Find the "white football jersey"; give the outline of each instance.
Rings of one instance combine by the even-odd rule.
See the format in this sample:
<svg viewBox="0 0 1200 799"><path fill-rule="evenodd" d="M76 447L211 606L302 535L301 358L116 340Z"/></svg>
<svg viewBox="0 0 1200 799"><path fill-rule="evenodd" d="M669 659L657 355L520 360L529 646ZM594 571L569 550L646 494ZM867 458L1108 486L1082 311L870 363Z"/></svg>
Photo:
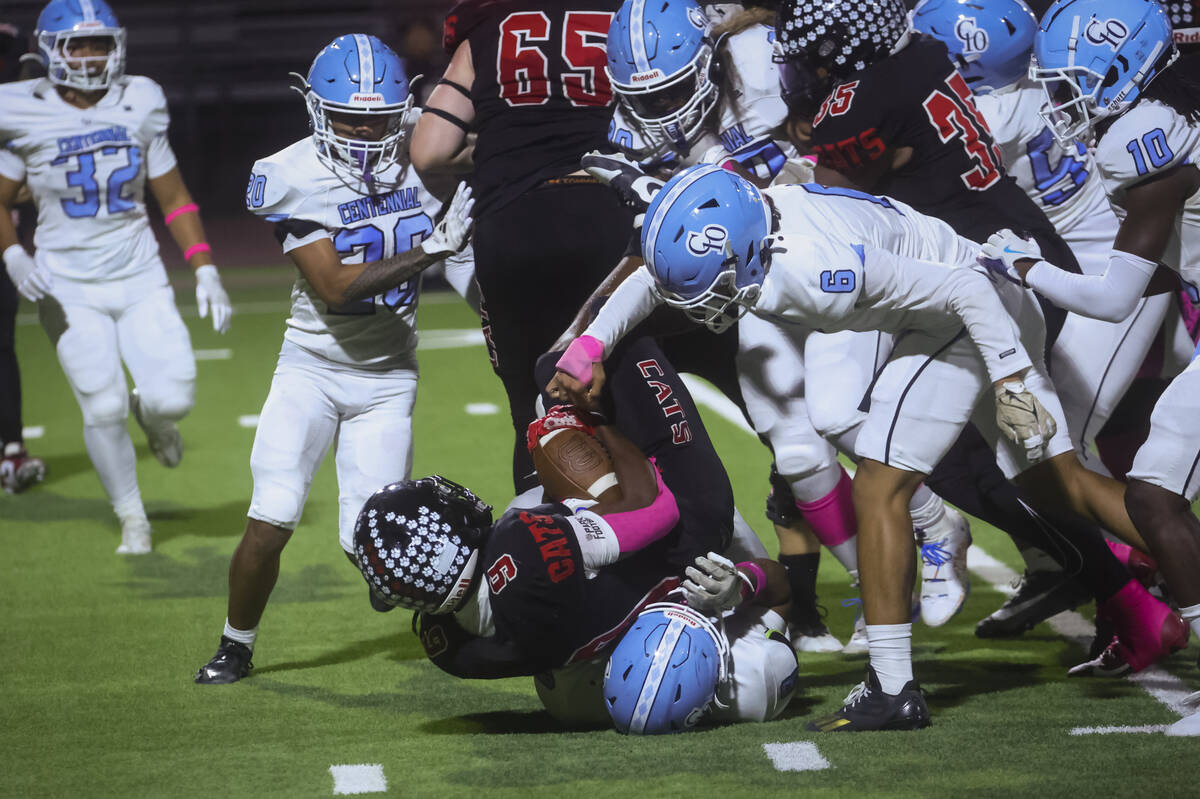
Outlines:
<svg viewBox="0 0 1200 799"><path fill-rule="evenodd" d="M405 164L395 164L379 175L375 185L347 184L319 161L313 140L308 137L254 164L246 196L248 210L274 223L285 253L323 238L330 239L345 264L359 264L378 260L412 249L431 233L443 203L426 190L414 171ZM327 306L301 275L292 289L292 308L284 338L332 362L375 369L414 368L417 339L416 318L420 276L382 295L334 308Z"/></svg>
<svg viewBox="0 0 1200 799"><path fill-rule="evenodd" d="M1122 219L1126 188L1152 178L1156 174L1183 164L1195 164L1200 156L1200 126L1194 126L1168 105L1144 97L1131 109L1116 119L1100 140L1096 149L1096 159L1106 192ZM1187 199L1177 217L1173 234L1160 261L1181 274L1189 282L1200 287L1200 191Z"/></svg>
<svg viewBox="0 0 1200 799"><path fill-rule="evenodd" d="M682 167L699 163L706 152L719 145L727 153L733 153L749 144L768 138L786 120L787 108L781 97L778 68L772 59L775 31L771 27L755 24L729 37L717 53L729 72L729 80L720 86L717 107L709 113L716 119L715 132L706 132L685 156L670 159L667 165ZM655 154L617 103L608 138L614 145L640 159L645 159ZM784 140L773 143L779 151L778 160L795 156L794 148Z"/></svg>
<svg viewBox="0 0 1200 799"><path fill-rule="evenodd" d="M1074 247L1070 232L1098 215L1109 217L1107 200L1092 157L1083 144L1076 142L1073 148L1063 148L1054 137L1039 113L1047 97L1040 84L1023 79L1011 87L974 97L976 106L983 114L1002 153L1006 171L1045 213L1059 234Z"/></svg>
<svg viewBox="0 0 1200 799"><path fill-rule="evenodd" d="M918 213L903 203L858 192L804 184L765 189L780 215L779 232L770 238L774 252L753 313L765 319L830 332L845 330L901 333L910 329L951 329L966 325L994 380L1032 365L1019 340L1019 331L985 276L974 268L977 245L959 236L944 222Z"/></svg>
<svg viewBox="0 0 1200 799"><path fill-rule="evenodd" d="M124 76L91 108L79 109L63 101L52 83L42 78L0 85L0 143L21 159L21 174L0 164L0 171L11 179L27 181L39 210L35 237L36 259L55 275L78 281L114 280L145 274L165 276L143 202L146 179L162 176L177 165L166 136L169 119L164 93L154 81L141 76Z"/></svg>

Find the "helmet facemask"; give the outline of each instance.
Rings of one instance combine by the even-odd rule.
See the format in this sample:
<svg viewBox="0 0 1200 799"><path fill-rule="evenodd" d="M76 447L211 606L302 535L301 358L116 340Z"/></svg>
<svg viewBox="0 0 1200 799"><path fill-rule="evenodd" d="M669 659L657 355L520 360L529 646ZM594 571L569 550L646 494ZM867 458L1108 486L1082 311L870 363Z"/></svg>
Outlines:
<svg viewBox="0 0 1200 799"><path fill-rule="evenodd" d="M413 97L409 94L403 103L390 105L369 101L353 106L324 99L305 81L301 90L304 96L319 160L339 177L370 182L400 160L402 145L407 134L407 124L413 104ZM337 134L331 114L362 117L370 119L387 118L382 136L376 140L359 139Z"/></svg>
<svg viewBox="0 0 1200 799"><path fill-rule="evenodd" d="M107 89L124 74L126 33L124 28L107 26L98 22L84 22L67 31L43 31L38 34L38 47L46 61L48 78L53 84L83 91L93 91ZM108 51L104 54L96 56L76 56L71 54L72 45L86 39L109 39Z"/></svg>
<svg viewBox="0 0 1200 799"><path fill-rule="evenodd" d="M754 307L761 292L761 285L753 282L741 287L737 285L739 256L733 253L731 246L727 241L725 267L705 291L693 298L686 298L656 283L659 295L667 305L682 310L691 320L704 325L715 333L723 333Z"/></svg>
<svg viewBox="0 0 1200 799"><path fill-rule="evenodd" d="M672 75L652 83L620 84L609 69L609 77L622 108L650 146L656 151L668 147L686 154L702 135L704 124L710 112L716 107L719 97L719 90L711 69L714 52L711 44L705 43L687 66Z"/></svg>

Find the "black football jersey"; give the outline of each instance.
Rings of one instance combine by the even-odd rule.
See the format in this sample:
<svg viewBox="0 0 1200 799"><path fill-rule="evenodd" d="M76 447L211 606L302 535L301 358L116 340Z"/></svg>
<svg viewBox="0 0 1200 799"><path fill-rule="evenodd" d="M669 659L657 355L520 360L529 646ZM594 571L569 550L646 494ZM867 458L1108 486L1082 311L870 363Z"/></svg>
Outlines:
<svg viewBox="0 0 1200 799"><path fill-rule="evenodd" d="M607 34L611 20L621 3L617 0L466 0L453 9L446 19L445 44L451 51L464 41L469 41L476 76L471 91L478 137L474 148L476 212L477 217L509 201L546 179L563 176L579 169L580 158L589 150L606 147L613 95L605 70Z"/></svg>
<svg viewBox="0 0 1200 799"><path fill-rule="evenodd" d="M873 163L895 148L913 148L911 158L896 170L884 171L865 190L902 200L922 212L946 221L961 235L981 242L1001 227L1030 232L1053 231L1053 227L1042 212L1004 171L1000 152L983 117L975 107L969 87L951 63L944 43L926 36L918 36L897 53L874 64L834 89L815 116L811 143L822 164L851 177L876 174Z"/></svg>
<svg viewBox="0 0 1200 799"><path fill-rule="evenodd" d="M494 678L529 675L598 656L615 643L645 605L660 600L680 583L662 559L639 554L607 567L589 579L585 573L576 530L568 519L569 511L559 504L509 511L493 526L482 548L478 564L488 591L495 633L481 638L462 629L453 616L421 614L415 624L428 657L444 671L463 678ZM588 522L585 517L576 520L585 531Z"/></svg>

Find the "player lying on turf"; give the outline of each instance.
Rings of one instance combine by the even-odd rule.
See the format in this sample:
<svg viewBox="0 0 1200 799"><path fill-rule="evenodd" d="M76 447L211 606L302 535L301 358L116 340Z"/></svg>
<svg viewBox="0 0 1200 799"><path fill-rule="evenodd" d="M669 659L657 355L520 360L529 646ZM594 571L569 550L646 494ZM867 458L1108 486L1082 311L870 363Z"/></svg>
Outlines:
<svg viewBox="0 0 1200 799"><path fill-rule="evenodd" d="M179 465L183 443L176 425L193 407L196 370L189 334L176 308L142 198L148 186L165 216L165 223L196 275L196 299L202 317L211 311L214 330L227 331L232 311L213 262L196 207L184 183L167 138L168 112L162 89L149 78L124 75L126 32L104 0L51 0L38 18L36 39L48 76L0 86L0 146L18 157L0 161L0 247L9 276L21 294L39 305L39 315L82 412L84 440L88 453L122 527L120 554L141 554L151 551L151 532L137 482L135 450L125 424L131 407L157 459L168 468ZM11 212L21 182L27 182L37 206L36 256L30 256L18 242ZM124 373L127 367L136 388L130 393Z"/></svg>
<svg viewBox="0 0 1200 799"><path fill-rule="evenodd" d="M913 728L928 724L928 713L912 678L909 594L914 558L904 534L912 531L907 506L914 488L972 419L997 449L998 461L1009 477L1019 477L1040 503L1062 503L1141 544L1121 502L1120 484L1083 469L1073 455L1053 390L1040 363L1043 328L1033 297L1002 280L996 287L972 268L978 245L955 235L949 226L890 199L807 184L761 191L737 176L713 166L697 166L671 179L651 204L642 238L650 269L625 282L588 329L599 341L612 340L661 300L687 311L694 320L719 328L748 310L777 323L812 329L881 329L901 336L870 397L870 410L855 444L860 463L854 489L860 527L859 552L871 661L865 686L840 712L811 726L815 729ZM1131 579L1103 609L1117 620L1126 664L1138 670L1181 645L1186 632L1176 616ZM576 390L579 378L560 373L556 379ZM989 391L995 395L995 404L979 402Z"/></svg>
<svg viewBox="0 0 1200 799"><path fill-rule="evenodd" d="M300 272L292 292L293 303L271 388L261 412L250 461L254 485L246 529L230 563L228 614L217 653L194 677L198 683L232 683L248 674L258 626L278 574L281 553L300 519L314 475L330 447L334 445L340 497L339 540L347 555L352 551L355 518L365 499L382 484L408 478L412 460L411 417L417 391L416 316L421 270L445 260L449 268L471 269L470 250L464 251L471 223L470 190L463 185L447 205L424 186L406 161L405 140L412 125L412 101L402 60L375 36L354 34L338 37L317 55L302 86L313 134L255 164L246 195L247 208L275 224L277 238Z"/></svg>
<svg viewBox="0 0 1200 799"><path fill-rule="evenodd" d="M1044 261L1037 246L1006 230L992 237L981 261L1008 279L1028 286L1074 312L1115 322L1127 318L1147 291L1177 290L1176 282L1154 280L1160 264L1178 273L1193 292L1200 277L1200 175L1195 162L1200 153L1200 66L1195 56L1177 63L1170 24L1162 6L1150 0L1064 0L1049 8L1036 36L1030 75L1044 86L1050 107L1044 114L1059 141L1076 139L1095 140L1095 158L1108 195L1123 217L1103 273L1073 276ZM1200 492L1200 474L1196 469L1200 451L1200 357L1173 380L1153 410L1149 437L1137 452L1124 500L1192 630L1200 636L1200 524L1190 506ZM1175 734L1200 735L1200 716L1191 716L1171 728Z"/></svg>

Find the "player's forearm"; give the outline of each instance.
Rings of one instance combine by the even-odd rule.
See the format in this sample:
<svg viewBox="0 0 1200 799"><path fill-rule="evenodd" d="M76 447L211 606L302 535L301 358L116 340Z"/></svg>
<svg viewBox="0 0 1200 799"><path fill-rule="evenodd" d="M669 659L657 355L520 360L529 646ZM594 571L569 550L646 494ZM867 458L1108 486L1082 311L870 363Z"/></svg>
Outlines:
<svg viewBox="0 0 1200 799"><path fill-rule="evenodd" d="M563 351L573 339L583 334L591 319L593 306L599 300L610 296L643 262L641 258L633 256L622 259L582 305L569 326L555 343L549 351Z"/></svg>
<svg viewBox="0 0 1200 799"><path fill-rule="evenodd" d="M650 465L642 451L613 425L606 424L595 427L595 435L608 451L613 463L613 471L621 488L622 500L601 510L605 513L628 511L645 507L653 503L658 492L654 470Z"/></svg>
<svg viewBox="0 0 1200 799"><path fill-rule="evenodd" d="M791 603L791 590L786 569L776 561L768 558L757 558L749 562L757 566L762 571L766 584L761 586L752 600L754 604L772 608L781 608ZM744 568L745 564L739 564L739 570L746 572L753 572Z"/></svg>
<svg viewBox="0 0 1200 799"><path fill-rule="evenodd" d="M1025 283L1061 308L1084 316L1114 323L1122 321L1132 313L1158 267L1155 263L1131 254L1114 250L1110 257L1106 271L1101 275L1089 275L1069 273L1043 261L1038 261L1025 274Z"/></svg>
<svg viewBox="0 0 1200 799"><path fill-rule="evenodd" d="M612 349L631 329L649 316L660 303L654 288L654 281L647 267L637 259L627 259L627 261L639 263L615 288L604 305L583 333L599 340L604 346L604 353L610 353ZM618 273L614 272L610 280Z"/></svg>
<svg viewBox="0 0 1200 799"><path fill-rule="evenodd" d="M6 204L0 203L0 253L2 253L10 247L19 243L19 241L15 227L12 220L12 207Z"/></svg>
<svg viewBox="0 0 1200 799"><path fill-rule="evenodd" d="M189 200L174 209L164 209L164 219L171 219L167 226L174 240L190 266L193 270L205 265L212 264L213 260L197 207ZM179 211L190 208L197 210L191 211Z"/></svg>
<svg viewBox="0 0 1200 799"><path fill-rule="evenodd" d="M418 246L389 258L360 265L344 265L332 274L334 285L326 291L335 294L335 304L342 304L379 295L408 281L444 258L446 254L430 254L423 248Z"/></svg>

